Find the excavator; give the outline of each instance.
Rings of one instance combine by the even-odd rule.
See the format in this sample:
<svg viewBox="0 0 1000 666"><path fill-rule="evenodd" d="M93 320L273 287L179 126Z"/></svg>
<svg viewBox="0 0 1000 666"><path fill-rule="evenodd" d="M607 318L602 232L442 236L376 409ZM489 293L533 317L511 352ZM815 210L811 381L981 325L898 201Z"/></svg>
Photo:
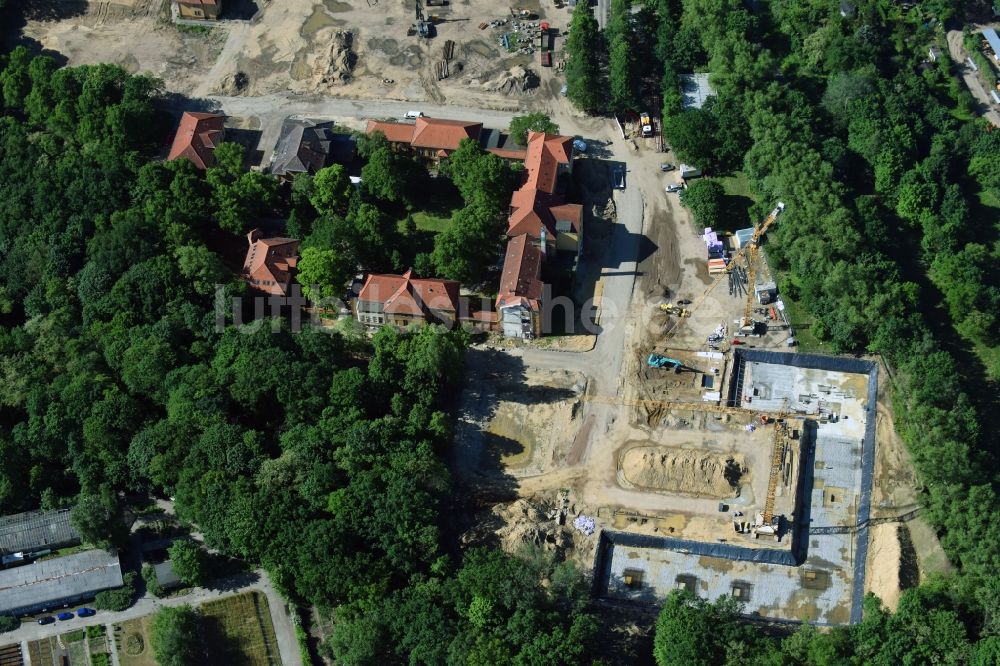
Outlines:
<svg viewBox="0 0 1000 666"><path fill-rule="evenodd" d="M690 317L690 312L689 310L678 305L667 303L663 303L658 307L669 314L681 317Z"/></svg>
<svg viewBox="0 0 1000 666"><path fill-rule="evenodd" d="M418 36L425 38L429 38L433 36L434 27L432 22L425 19L421 5L421 0L415 0L416 14L416 21L415 26Z"/></svg>

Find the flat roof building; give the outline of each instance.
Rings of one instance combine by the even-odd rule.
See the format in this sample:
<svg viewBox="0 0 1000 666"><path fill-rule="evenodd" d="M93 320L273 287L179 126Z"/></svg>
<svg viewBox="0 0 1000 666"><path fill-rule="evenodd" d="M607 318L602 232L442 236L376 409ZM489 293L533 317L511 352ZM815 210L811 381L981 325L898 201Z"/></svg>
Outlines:
<svg viewBox="0 0 1000 666"><path fill-rule="evenodd" d="M63 557L37 561L31 564L0 571L0 615L24 615L51 610L91 599L100 591L122 586L123 580L118 555L101 550L90 550Z"/></svg>
<svg viewBox="0 0 1000 666"><path fill-rule="evenodd" d="M42 512L29 512L0 517L0 555L51 548L58 548L75 544L80 542L80 537L70 521L70 509Z"/></svg>
<svg viewBox="0 0 1000 666"><path fill-rule="evenodd" d="M681 74L681 89L684 109L697 108L701 108L709 96L716 94L709 81L709 73Z"/></svg>
<svg viewBox="0 0 1000 666"><path fill-rule="evenodd" d="M1000 59L1000 37L998 37L997 32L992 28L987 28L982 31L983 36L987 41L993 53L994 60Z"/></svg>

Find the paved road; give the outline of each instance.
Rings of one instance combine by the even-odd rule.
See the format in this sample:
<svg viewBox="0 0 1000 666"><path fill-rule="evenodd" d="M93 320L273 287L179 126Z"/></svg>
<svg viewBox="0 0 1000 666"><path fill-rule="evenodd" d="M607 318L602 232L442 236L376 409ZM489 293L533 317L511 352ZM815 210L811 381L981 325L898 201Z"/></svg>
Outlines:
<svg viewBox="0 0 1000 666"><path fill-rule="evenodd" d="M597 2L596 17L601 30L605 29L609 12L609 8L610 0L598 0Z"/></svg>
<svg viewBox="0 0 1000 666"><path fill-rule="evenodd" d="M0 643L22 642L23 653L27 655L27 642L49 637L88 626L106 625L110 637L113 624L145 616L163 607L188 604L196 606L207 601L234 594L256 590L266 594L283 666L302 666L298 645L291 619L285 609L285 602L273 586L266 573L262 570L215 582L220 589L195 588L185 595L166 599L158 599L150 595L141 598L130 608L118 613L99 611L95 617L81 618L49 625L23 624L20 629L0 636Z"/></svg>
<svg viewBox="0 0 1000 666"><path fill-rule="evenodd" d="M995 126L1000 127L1000 113L996 110L996 106L988 91L984 86L978 74L969 67L966 59L967 55L964 49L962 30L952 30L947 33L947 39L949 54L959 71L966 85L976 100L978 108L977 112L987 119Z"/></svg>

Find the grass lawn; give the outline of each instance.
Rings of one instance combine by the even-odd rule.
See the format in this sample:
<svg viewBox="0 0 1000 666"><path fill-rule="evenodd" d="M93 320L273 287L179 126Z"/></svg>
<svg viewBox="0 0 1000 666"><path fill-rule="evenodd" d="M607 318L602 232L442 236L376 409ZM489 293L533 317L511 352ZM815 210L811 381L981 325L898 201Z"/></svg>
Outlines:
<svg viewBox="0 0 1000 666"><path fill-rule="evenodd" d="M443 213L439 211L419 211L412 214L418 230L437 233L447 230L452 225L452 214L456 211L451 211L451 213Z"/></svg>
<svg viewBox="0 0 1000 666"><path fill-rule="evenodd" d="M729 176L714 179L722 185L725 191L725 197L723 203L726 212L724 224L720 225L718 230L727 231L732 231L753 226L754 222L750 219L749 208L756 202L756 198L751 189L748 177L742 172L738 171Z"/></svg>
<svg viewBox="0 0 1000 666"><path fill-rule="evenodd" d="M803 304L788 297L787 293L780 292L779 297L784 304L788 320L791 324L795 338L798 342L798 350L802 352L809 352L832 353L831 344L820 341L811 331L811 325L814 319L807 309ZM779 276L779 284L781 284L780 278L783 276Z"/></svg>
<svg viewBox="0 0 1000 666"><path fill-rule="evenodd" d="M114 625L114 642L121 666L158 666L153 656L150 641L150 625L152 616L145 616L141 618Z"/></svg>
<svg viewBox="0 0 1000 666"><path fill-rule="evenodd" d="M199 607L205 644L208 654L207 663L237 666L280 666L281 662L266 596L257 592L249 592L205 603Z"/></svg>

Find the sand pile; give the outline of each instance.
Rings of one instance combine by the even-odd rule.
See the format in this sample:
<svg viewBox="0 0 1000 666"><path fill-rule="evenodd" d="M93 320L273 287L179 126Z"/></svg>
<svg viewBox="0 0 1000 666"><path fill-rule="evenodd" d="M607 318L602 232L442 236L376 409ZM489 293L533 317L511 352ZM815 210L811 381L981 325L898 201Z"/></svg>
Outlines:
<svg viewBox="0 0 1000 666"><path fill-rule="evenodd" d="M336 85L349 83L356 59L356 57L352 50L353 36L351 32L343 31L336 31L331 35L329 50L325 50L317 59L314 71L315 85Z"/></svg>
<svg viewBox="0 0 1000 666"><path fill-rule="evenodd" d="M538 86L539 80L536 74L522 66L517 66L503 72L497 77L482 83L482 88L487 91L494 92L500 92L504 94L514 94L525 93Z"/></svg>
<svg viewBox="0 0 1000 666"><path fill-rule="evenodd" d="M625 480L635 486L645 489L683 493L718 499L737 497L740 477L748 472L744 457L737 455L707 453L702 451L651 446L640 446L628 450L622 457L620 467Z"/></svg>

